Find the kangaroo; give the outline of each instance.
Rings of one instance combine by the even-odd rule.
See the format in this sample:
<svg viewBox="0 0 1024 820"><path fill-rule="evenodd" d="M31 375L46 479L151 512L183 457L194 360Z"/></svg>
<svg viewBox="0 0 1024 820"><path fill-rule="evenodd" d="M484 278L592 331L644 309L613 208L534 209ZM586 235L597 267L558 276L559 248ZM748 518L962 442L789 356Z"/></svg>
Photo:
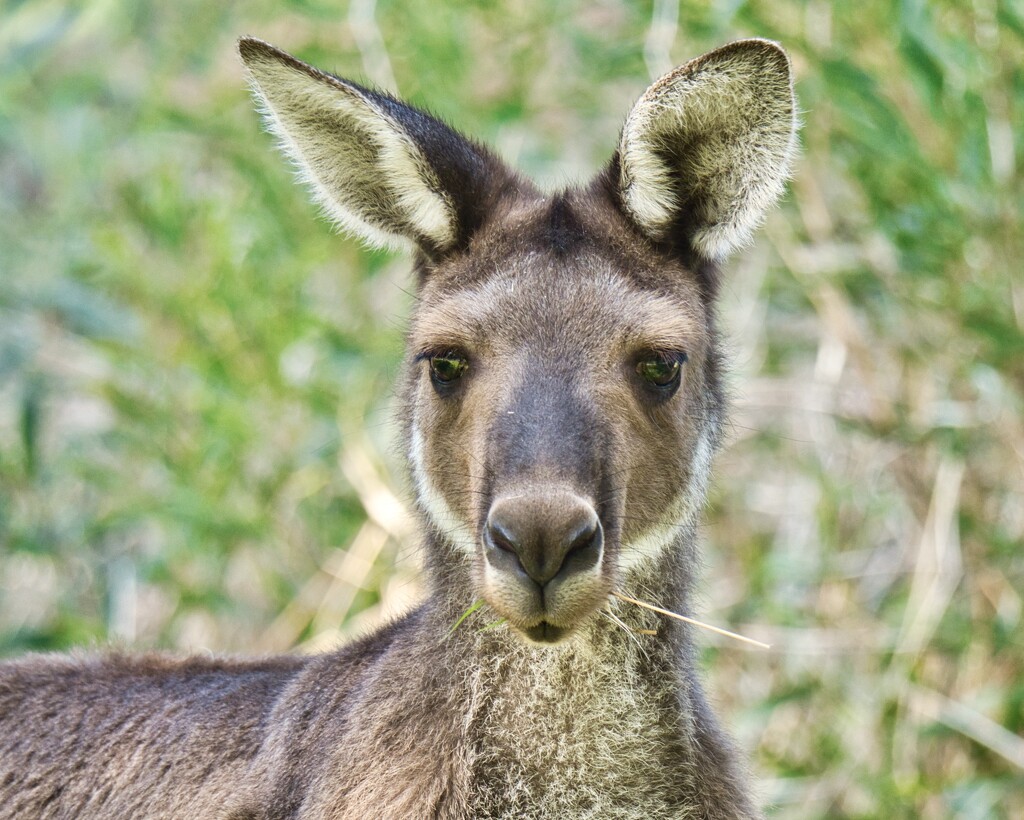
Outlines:
<svg viewBox="0 0 1024 820"><path fill-rule="evenodd" d="M26 657L0 664L0 818L217 818L221 820L416 818L759 818L741 760L707 704L699 679L692 628L619 601L616 591L687 613L698 564L696 526L725 413L715 306L722 260L744 243L783 190L795 149L795 106L789 62L782 48L763 39L734 42L683 65L655 82L631 108L610 163L588 184L545 195L488 151L430 116L386 95L318 70L259 40L246 37L238 45L267 123L331 219L370 243L412 243L417 291L399 392L402 430L422 533L428 594L421 605L377 633L321 656L237 659L108 653Z"/></svg>

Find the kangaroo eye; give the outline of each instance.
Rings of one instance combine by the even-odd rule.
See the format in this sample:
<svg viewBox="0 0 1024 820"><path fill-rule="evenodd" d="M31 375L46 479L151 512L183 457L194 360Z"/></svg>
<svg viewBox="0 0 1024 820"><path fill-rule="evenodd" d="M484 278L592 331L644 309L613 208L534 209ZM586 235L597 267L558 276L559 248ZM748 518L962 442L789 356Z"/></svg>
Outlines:
<svg viewBox="0 0 1024 820"><path fill-rule="evenodd" d="M681 366L687 359L687 355L682 352L655 352L643 356L636 365L636 371L644 381L652 386L662 390L672 390L679 385L681 375Z"/></svg>
<svg viewBox="0 0 1024 820"><path fill-rule="evenodd" d="M466 371L469 364L465 356L455 351L449 351L442 354L429 356L429 363L431 378L435 385L441 387L449 386L459 379Z"/></svg>

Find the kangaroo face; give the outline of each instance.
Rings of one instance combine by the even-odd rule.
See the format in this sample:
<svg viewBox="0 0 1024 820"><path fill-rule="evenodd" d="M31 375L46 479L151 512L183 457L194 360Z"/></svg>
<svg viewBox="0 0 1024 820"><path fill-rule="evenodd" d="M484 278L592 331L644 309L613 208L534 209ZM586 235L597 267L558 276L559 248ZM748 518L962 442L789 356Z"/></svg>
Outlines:
<svg viewBox="0 0 1024 820"><path fill-rule="evenodd" d="M239 44L267 121L331 218L369 242L410 241L417 247L418 303L410 333L403 392L403 419L418 504L438 538L428 539L436 566L468 562L477 594L529 640L558 643L592 615L626 572L673 545L700 503L723 412L711 311L719 262L745 241L781 192L794 149L794 103L788 60L776 44L758 40L735 42L676 69L653 84L629 111L612 161L586 188L546 197L488 152L417 109L306 65L263 42L246 38Z"/></svg>
<svg viewBox="0 0 1024 820"><path fill-rule="evenodd" d="M597 194L571 202L545 199L486 229L475 252L449 269L436 270L424 283L409 340L407 400L411 408L410 458L421 503L439 532L471 562L479 596L526 637L538 642L558 642L601 607L620 576L670 539L700 503L719 414L718 388L708 356L709 322L698 279L672 260L629 254L625 222L619 218L623 241L615 247L579 225L576 209L591 213L603 207ZM614 227L615 214L606 206L605 223ZM564 248L566 230L571 234L571 253ZM552 215L564 224L552 233ZM530 253L518 247L528 240Z"/></svg>

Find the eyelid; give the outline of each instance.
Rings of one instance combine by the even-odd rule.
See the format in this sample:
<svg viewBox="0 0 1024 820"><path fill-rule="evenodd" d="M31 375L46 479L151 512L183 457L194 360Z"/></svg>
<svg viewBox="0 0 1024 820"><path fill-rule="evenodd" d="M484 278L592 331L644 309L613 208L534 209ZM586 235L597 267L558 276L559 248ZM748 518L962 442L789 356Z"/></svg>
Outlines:
<svg viewBox="0 0 1024 820"><path fill-rule="evenodd" d="M689 359L689 355L686 350L682 348L666 347L645 347L638 350L634 355L634 361L641 362L654 358L660 358L666 361L674 361L684 365Z"/></svg>
<svg viewBox="0 0 1024 820"><path fill-rule="evenodd" d="M459 358L469 360L468 354L460 347L443 345L423 350L414 356L413 361L416 363L438 357L444 357Z"/></svg>
<svg viewBox="0 0 1024 820"><path fill-rule="evenodd" d="M426 341L417 346L418 352L414 355L414 360L418 361L435 356L439 356L449 354L456 354L469 359L469 345L460 340L440 340L438 341Z"/></svg>

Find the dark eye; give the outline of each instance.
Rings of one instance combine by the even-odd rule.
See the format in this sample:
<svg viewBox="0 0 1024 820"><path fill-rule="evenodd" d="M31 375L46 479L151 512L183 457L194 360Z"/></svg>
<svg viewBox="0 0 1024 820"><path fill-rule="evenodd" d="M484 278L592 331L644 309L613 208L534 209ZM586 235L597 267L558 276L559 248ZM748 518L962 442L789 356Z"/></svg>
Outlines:
<svg viewBox="0 0 1024 820"><path fill-rule="evenodd" d="M464 374L468 367L468 362L465 356L456 351L448 351L442 354L433 355L429 356L429 363L431 378L435 385L439 387L449 387Z"/></svg>
<svg viewBox="0 0 1024 820"><path fill-rule="evenodd" d="M636 371L643 380L651 386L664 391L673 391L679 385L681 376L681 365L687 361L687 355L682 352L652 352L641 357L636 366Z"/></svg>

